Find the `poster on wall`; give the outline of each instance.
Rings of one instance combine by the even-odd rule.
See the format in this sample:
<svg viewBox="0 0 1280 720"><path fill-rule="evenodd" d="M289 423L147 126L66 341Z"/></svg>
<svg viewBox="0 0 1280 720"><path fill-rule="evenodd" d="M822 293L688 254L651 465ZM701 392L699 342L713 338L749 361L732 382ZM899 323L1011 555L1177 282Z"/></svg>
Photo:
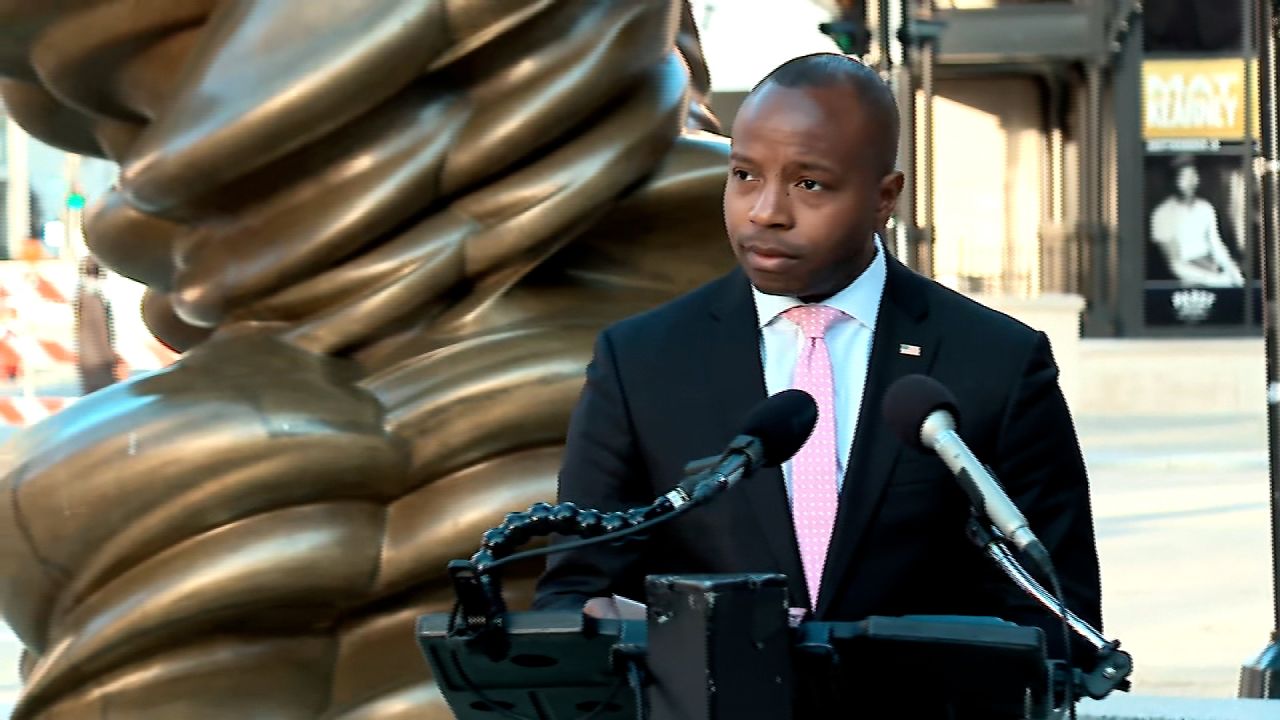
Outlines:
<svg viewBox="0 0 1280 720"><path fill-rule="evenodd" d="M1149 59L1142 62L1143 96L1143 136L1150 146L1160 147L1162 139L1200 140L1202 145L1211 146L1224 141L1242 141L1256 125L1251 109L1257 108L1256 92L1246 97L1246 61L1242 57L1228 58ZM1256 78L1256 63L1250 63L1254 71Z"/></svg>
<svg viewBox="0 0 1280 720"><path fill-rule="evenodd" d="M1144 169L1144 200L1145 272L1144 299L1146 324L1154 326L1241 325L1246 319L1245 302L1256 302L1257 271L1251 259L1256 235L1255 222L1245 216L1247 181L1240 152L1168 152L1147 154Z"/></svg>
<svg viewBox="0 0 1280 720"><path fill-rule="evenodd" d="M1243 41L1246 4L1238 0L1165 0L1143 4L1142 133L1145 149L1142 180L1143 316L1148 327L1231 333L1258 326L1261 295L1256 258L1258 235L1256 185L1246 167L1257 131L1257 62Z"/></svg>
<svg viewBox="0 0 1280 720"><path fill-rule="evenodd" d="M1257 324L1259 293L1254 257L1255 239L1254 221L1246 216L1248 207L1256 207L1244 165L1255 124L1256 93L1251 91L1247 61L1241 57L1184 56L1147 59L1142 63L1143 111L1142 131L1146 149L1143 180L1144 276L1143 300L1145 324L1152 327L1203 326L1226 328Z"/></svg>

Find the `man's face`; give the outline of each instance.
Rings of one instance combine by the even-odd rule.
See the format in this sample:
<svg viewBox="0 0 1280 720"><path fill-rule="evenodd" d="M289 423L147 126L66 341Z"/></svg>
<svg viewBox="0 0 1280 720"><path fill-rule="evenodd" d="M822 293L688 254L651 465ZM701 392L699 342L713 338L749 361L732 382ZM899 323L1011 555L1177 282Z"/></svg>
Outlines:
<svg viewBox="0 0 1280 720"><path fill-rule="evenodd" d="M883 174L883 132L877 132L872 113L853 89L843 86L793 88L767 84L748 99L734 121L729 173L724 196L725 225L736 257L753 285L764 293L819 300L838 292L860 274L874 256L873 235L890 217L902 186L902 173Z"/></svg>
<svg viewBox="0 0 1280 720"><path fill-rule="evenodd" d="M1179 170L1176 180L1177 190L1185 197L1193 197L1198 189L1199 181L1198 172L1193 166L1184 166Z"/></svg>

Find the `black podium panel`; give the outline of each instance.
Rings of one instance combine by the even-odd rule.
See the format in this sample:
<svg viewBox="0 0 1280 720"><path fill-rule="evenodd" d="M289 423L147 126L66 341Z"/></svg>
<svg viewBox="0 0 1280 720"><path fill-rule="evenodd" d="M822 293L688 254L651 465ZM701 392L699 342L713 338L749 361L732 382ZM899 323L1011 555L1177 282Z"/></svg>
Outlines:
<svg viewBox="0 0 1280 720"><path fill-rule="evenodd" d="M792 665L790 656L793 634L788 622L786 577L774 574L651 576L646 581L649 615L647 660L653 682L648 694L652 718L688 720L741 720L745 718L768 718L772 720L792 720Z"/></svg>
<svg viewBox="0 0 1280 720"><path fill-rule="evenodd" d="M825 719L884 717L1000 720L1049 717L1054 693L1042 630L988 618L960 616L871 617L858 622L808 622L775 638L772 628L758 651L774 657L760 658L737 645L764 626L759 618L712 612L711 605L689 604L684 622L664 620L666 601L659 596L648 621L670 626L671 633L650 636L646 621L597 620L574 612L524 612L507 614L508 651L499 662L449 636L447 614L425 615L418 620L418 641L457 720L491 720L504 717L497 707L532 720L575 720L605 705L592 720L629 720L638 716L623 657L647 657L654 720L721 717L733 707L766 709L771 718ZM791 713L773 707L779 690L769 680L790 666ZM743 696L728 705L710 701L715 688ZM767 615L782 623L780 605ZM716 601L735 602L720 592Z"/></svg>
<svg viewBox="0 0 1280 720"><path fill-rule="evenodd" d="M521 612L508 615L509 652L503 660L495 662L480 653L468 650L447 637L449 617L444 614L425 615L418 619L417 638L442 692L458 720L493 720L504 717L489 703L522 716L542 720L572 720L598 709L601 702L607 706L594 717L600 720L632 720L637 716L633 696L627 681L625 663L618 663L616 672L611 654L618 643L644 646L647 628L643 621L596 620L575 612Z"/></svg>
<svg viewBox="0 0 1280 720"><path fill-rule="evenodd" d="M794 647L797 717L858 717L871 708L889 708L905 717L940 717L997 719L1048 717L1052 703L1053 689L1042 630L992 618L961 616L872 617L853 623L804 623L798 630Z"/></svg>

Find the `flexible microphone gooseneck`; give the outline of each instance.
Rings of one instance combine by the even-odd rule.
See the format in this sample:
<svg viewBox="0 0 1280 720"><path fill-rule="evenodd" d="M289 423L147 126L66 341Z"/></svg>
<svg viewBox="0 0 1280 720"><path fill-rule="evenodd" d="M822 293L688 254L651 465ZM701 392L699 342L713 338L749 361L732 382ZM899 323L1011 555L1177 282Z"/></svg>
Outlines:
<svg viewBox="0 0 1280 720"><path fill-rule="evenodd" d="M570 501L557 504L536 503L526 511L509 513L502 524L484 533L481 547L469 561L482 573L489 573L506 564L537 555L558 552L595 543L559 545L510 556L510 552L532 538L550 534L570 535L592 540L606 536L602 541L613 541L637 531L639 526L674 513L685 512L717 495L760 468L777 466L795 454L808 438L816 422L817 408L813 398L802 390L790 389L771 396L755 407L737 434L710 469L685 479L676 487L647 506L609 512L579 507Z"/></svg>

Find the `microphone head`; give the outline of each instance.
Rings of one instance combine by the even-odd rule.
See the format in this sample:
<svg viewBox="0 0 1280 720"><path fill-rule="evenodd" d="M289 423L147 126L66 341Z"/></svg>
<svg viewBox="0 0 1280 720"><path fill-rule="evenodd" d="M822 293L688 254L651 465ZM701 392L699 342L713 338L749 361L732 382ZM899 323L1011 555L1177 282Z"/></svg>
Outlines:
<svg viewBox="0 0 1280 720"><path fill-rule="evenodd" d="M918 373L901 377L889 387L883 398L882 411L885 421L892 430L904 443L921 451L929 451L921 439L921 429L927 418L935 411L942 410L950 414L957 427L959 422L958 404L952 393L942 384L930 377Z"/></svg>
<svg viewBox="0 0 1280 720"><path fill-rule="evenodd" d="M802 390L789 389L771 396L755 407L746 420L739 434L757 438L761 441L762 453L761 466L766 467L778 466L793 456L805 443L812 431L817 419L817 406L812 396Z"/></svg>

